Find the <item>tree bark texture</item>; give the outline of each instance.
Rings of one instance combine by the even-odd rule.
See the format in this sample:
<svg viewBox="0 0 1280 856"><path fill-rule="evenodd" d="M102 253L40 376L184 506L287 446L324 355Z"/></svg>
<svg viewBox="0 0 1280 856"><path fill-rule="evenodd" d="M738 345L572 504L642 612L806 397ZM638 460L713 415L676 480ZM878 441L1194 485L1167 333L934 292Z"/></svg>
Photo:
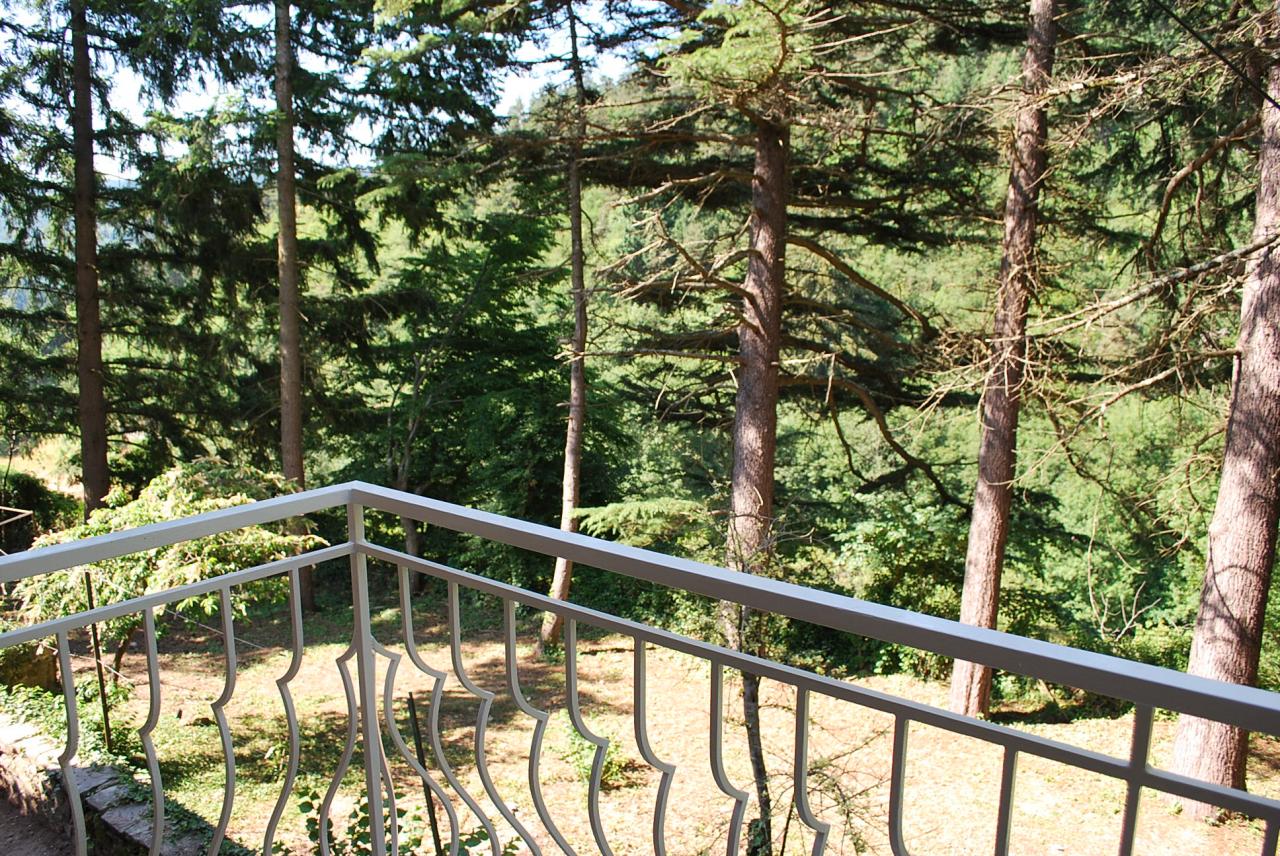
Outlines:
<svg viewBox="0 0 1280 856"><path fill-rule="evenodd" d="M292 86L291 7L288 0L275 0L275 76L274 83L277 117L277 180L279 315L281 460L283 475L297 484L300 489L305 487L302 429L302 377L300 295L296 208L296 179L294 157L294 119ZM300 595L304 611L315 611L314 568L304 568L300 574Z"/></svg>
<svg viewBox="0 0 1280 856"><path fill-rule="evenodd" d="M71 7L73 97L72 116L74 180L75 279L77 336L78 415L81 438L82 477L86 518L96 508L101 507L110 485L107 451L106 401L104 388L103 341L97 256L95 151L92 97L92 70L84 0L73 0Z"/></svg>
<svg viewBox="0 0 1280 856"><path fill-rule="evenodd" d="M404 553L417 557L420 553L420 530L418 521L401 515L400 520L404 537ZM422 593L425 589L429 578L425 575L410 569L411 591L415 593Z"/></svg>
<svg viewBox="0 0 1280 856"><path fill-rule="evenodd" d="M576 14L571 2L567 7L571 51L570 63L574 81L575 103L575 136L567 171L567 184L571 245L571 282L574 322L571 344L569 409L564 458L560 528L567 532L576 532L578 528L575 512L579 501L583 433L585 428L586 406L585 354L587 331L587 298L585 286L585 257L581 198L582 194L580 167L581 145L586 132L584 71L578 45ZM567 600L572 578L573 563L564 557L556 557L550 596L558 600ZM561 615L549 612L544 615L539 642L543 646L558 638L562 628Z"/></svg>
<svg viewBox="0 0 1280 856"><path fill-rule="evenodd" d="M421 531L419 521L401 514L399 520L403 534L404 552L411 556L420 556ZM410 436L403 450L401 460L395 465L392 486L396 491L409 492L408 470L410 463L410 452L412 437L416 433L416 429L411 429ZM425 591L428 579L426 575L417 572L411 568L405 567L411 581L411 593L420 593Z"/></svg>
<svg viewBox="0 0 1280 856"><path fill-rule="evenodd" d="M734 570L756 573L766 570L774 547L773 512L780 338L789 184L789 129L761 121L756 124L755 161L752 188L752 210L749 225L750 254L739 327L739 359L733 433L733 462L727 544L727 565ZM753 823L749 855L771 852L771 798L760 730L759 677L744 672L743 707L759 815ZM756 650L762 642L752 632L753 619L748 609L727 603L721 613L728 644L740 650Z"/></svg>
<svg viewBox="0 0 1280 856"><path fill-rule="evenodd" d="M1003 249L990 360L981 406L981 436L978 457L978 473L967 548L960 621L982 627L995 628L998 609L1001 577L1009 529L1013 479L1015 474L1021 387L1025 377L1027 311L1036 283L1035 261L1038 196L1046 168L1047 118L1039 99L1047 86L1052 69L1055 45L1054 0L1032 0L1023 68L1024 96L1016 114L1009 183L1005 205ZM953 668L950 702L953 711L972 716L985 715L990 702L991 674L990 668L958 659Z"/></svg>
<svg viewBox="0 0 1280 856"><path fill-rule="evenodd" d="M1277 515L1280 510L1280 250L1270 245L1248 263L1242 298L1240 328L1219 491L1209 530L1206 568L1188 667L1189 673L1239 684L1256 683L1262 639L1263 623L1276 547ZM1184 715L1179 722L1175 744L1174 771L1188 776L1231 787L1244 788L1248 735L1239 728ZM1280 110L1263 103L1254 242L1273 236L1280 227ZM1266 89L1280 100L1280 65L1270 67ZM1206 816L1214 812L1211 806L1196 804L1188 808L1193 815Z"/></svg>

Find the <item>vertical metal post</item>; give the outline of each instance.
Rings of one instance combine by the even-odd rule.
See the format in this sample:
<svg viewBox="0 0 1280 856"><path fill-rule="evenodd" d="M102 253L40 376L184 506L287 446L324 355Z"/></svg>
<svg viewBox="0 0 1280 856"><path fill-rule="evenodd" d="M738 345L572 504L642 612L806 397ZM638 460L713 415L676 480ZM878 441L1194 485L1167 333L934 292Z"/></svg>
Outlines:
<svg viewBox="0 0 1280 856"><path fill-rule="evenodd" d="M377 711L376 661L373 649L367 573L367 560L361 549L365 536L363 507L355 503L348 503L348 537L354 548L350 558L353 605L354 637L359 687L360 730L364 749L364 768L369 811L370 846L373 856L386 856L386 843L383 819L382 769L383 765L382 743Z"/></svg>
<svg viewBox="0 0 1280 856"><path fill-rule="evenodd" d="M901 712L895 716L888 813L890 851L896 856L910 856L903 831L904 795L906 772L906 761L910 722Z"/></svg>
<svg viewBox="0 0 1280 856"><path fill-rule="evenodd" d="M1006 746L1004 750L997 820L995 851L996 856L1009 856L1011 819L1018 760L1018 752L1014 749Z"/></svg>

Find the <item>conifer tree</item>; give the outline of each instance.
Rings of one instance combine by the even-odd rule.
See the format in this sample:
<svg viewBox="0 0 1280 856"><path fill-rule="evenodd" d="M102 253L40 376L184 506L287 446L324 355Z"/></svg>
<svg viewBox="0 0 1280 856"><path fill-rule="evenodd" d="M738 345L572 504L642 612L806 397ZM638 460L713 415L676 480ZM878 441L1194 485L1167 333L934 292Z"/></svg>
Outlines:
<svg viewBox="0 0 1280 856"><path fill-rule="evenodd" d="M947 138L923 108L925 75L884 82L874 73L900 57L923 57L930 27L903 10L835 10L795 0L777 3L721 4L705 9L660 61L666 80L654 88L667 97L645 131L615 144L620 151L634 144L642 165L595 173L596 180L626 185L636 175L651 180L638 198L654 201L651 243L618 266L626 293L640 298L676 288L704 307L700 329L653 331L650 352L723 360L734 392L726 560L732 569L759 574L776 574L780 536L775 477L779 401L784 394L819 397L826 409L850 400L865 412L908 472L920 470L949 502L955 500L932 468L897 439L884 413L911 398L901 374L914 345L937 334L928 318L861 272L832 246L840 234L891 247L925 246L945 240L941 214L974 211L981 196L971 167L988 159L984 139ZM773 852L772 797L759 723L759 679L744 673L743 706L758 812L751 825L749 853ZM727 216L704 234L679 236L669 227L672 197L686 199L701 212L744 212L745 230ZM734 647L763 655L768 644L759 617L744 609L727 608L721 616L725 636ZM642 252L668 264L640 263ZM694 374L693 383L706 383L706 372Z"/></svg>
<svg viewBox="0 0 1280 856"><path fill-rule="evenodd" d="M280 419L282 473L300 488L305 488L305 467L303 453L303 404L302 397L301 316L299 305L300 278L298 252L296 175L294 160L293 58L291 8L290 0L275 0L274 29L275 64L274 81L276 132L276 174L278 287L279 291ZM314 570L308 566L299 575L299 593L302 609L308 612L316 611Z"/></svg>
<svg viewBox="0 0 1280 856"><path fill-rule="evenodd" d="M1280 251L1271 242L1248 261L1243 290L1220 483L1209 532L1207 556L1188 669L1191 674L1248 685L1256 684L1263 637L1263 625L1276 555L1277 521L1280 517L1280 338ZM1240 728L1185 715L1179 721L1174 753L1174 769L1181 774L1229 787L1244 788L1249 735ZM1263 76L1267 99L1260 104L1261 144L1258 151L1253 246L1265 243L1280 233L1280 107L1280 65L1272 61ZM1191 810L1202 817L1213 813L1212 807L1198 804Z"/></svg>
<svg viewBox="0 0 1280 856"><path fill-rule="evenodd" d="M171 272L190 259L168 231L172 201L151 195L146 172L165 160L148 152L155 133L136 122L135 104L116 105L109 81L122 71L139 79L141 104L159 110L200 72L211 69L238 52L222 41L216 6L197 3L180 8L146 1L107 5L77 0L23 8L7 4L1 33L10 61L0 82L1 138L14 166L0 190L6 247L17 287L10 293L8 318L14 330L28 329L34 338L14 337L10 343L34 373L8 378L14 388L34 381L41 390L65 386L68 373L75 377L76 400L72 413L60 408L71 403L59 394L45 399L44 413L28 426L35 434L64 433L72 423L78 427L86 513L100 506L111 483L107 438L127 430L139 419L152 419L166 408L136 406L136 374L147 375L152 366L104 356L104 342L116 338L141 342L156 332L150 323L129 319L122 309L142 297L138 273L145 267L169 266ZM127 174L105 183L97 171L98 157L113 158ZM68 367L57 325L74 325L74 359ZM15 390L16 401L38 393ZM178 288L188 288L193 282L179 275ZM173 439L173 432L158 430L162 442ZM74 239L63 244L64 226Z"/></svg>
<svg viewBox="0 0 1280 856"><path fill-rule="evenodd" d="M579 17L572 0L567 0L564 7L569 40L568 64L571 76L573 118L565 185L570 237L570 287L572 302L573 326L569 347L570 382L563 469L560 529L570 532L578 531L576 511L579 502L583 447L587 409L587 385L585 368L588 316L582 200L581 157L587 130L586 116L587 98L584 63L579 36ZM572 577L573 562L563 557L556 557L549 596L561 600L568 600ZM561 616L548 611L541 626L539 644L544 646L559 638L562 625Z"/></svg>
<svg viewBox="0 0 1280 856"><path fill-rule="evenodd" d="M1023 99L1016 113L1007 197L1005 202L1003 247L990 365L982 397L978 480L972 512L960 620L994 629L999 601L1000 578L1008 539L1017 447L1017 426L1025 367L1027 313L1036 283L1037 204L1047 165L1047 119L1042 99L1051 75L1056 37L1054 0L1032 0L1023 68ZM986 714L990 699L991 669L974 663L957 660L952 677L951 709L972 716Z"/></svg>

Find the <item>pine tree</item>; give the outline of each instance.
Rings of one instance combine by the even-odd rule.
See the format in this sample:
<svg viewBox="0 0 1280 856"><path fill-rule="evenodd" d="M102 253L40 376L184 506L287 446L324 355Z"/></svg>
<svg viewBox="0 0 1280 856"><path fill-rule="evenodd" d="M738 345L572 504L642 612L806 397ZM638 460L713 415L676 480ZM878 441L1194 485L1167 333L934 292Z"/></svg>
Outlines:
<svg viewBox="0 0 1280 856"><path fill-rule="evenodd" d="M176 241L171 228L181 214L175 201L153 193L152 171L163 171L169 158L149 152L160 130L139 124L111 101L110 78L125 69L141 79L143 105L159 110L201 71L209 70L238 52L222 41L216 6L196 4L180 8L154 3L95 4L78 0L68 5L50 3L31 10L7 7L3 36L10 62L0 83L4 117L0 132L12 166L0 188L5 244L15 287L5 296L7 340L15 361L34 371L7 379L15 401L44 399L38 415L29 410L25 429L33 434L79 433L86 513L100 505L111 482L108 439L137 429L139 421L150 422L157 444L180 442L174 425L186 412L170 398L167 408L145 393L172 394L180 386L163 379L181 372L182 354L199 345L199 329L179 338L159 362L142 359L139 352L158 335L174 340L168 306L152 321L132 316L128 310L153 303L158 293L208 305L198 280L188 276L193 234ZM95 171L95 156L112 156L127 174L105 183ZM211 208L197 234L202 239L218 229L236 229ZM72 384L77 391L74 405L60 392ZM69 341L75 341L74 360L67 355Z"/></svg>
<svg viewBox="0 0 1280 856"><path fill-rule="evenodd" d="M955 500L931 467L895 437L884 411L912 400L904 378L915 344L937 335L930 319L860 272L839 249L849 239L897 247L921 247L951 239L938 224L977 209L982 196L971 166L989 159L984 141L945 136L924 108L927 74L882 82L874 71L927 54L930 27L902 10L831 10L801 1L772 4L719 4L704 11L662 58L661 106L631 138L611 144L620 153L633 146L639 156L597 169L595 180L632 187L637 175L649 180L639 199L652 202L651 241L617 266L627 295L662 302L662 291L686 294L680 312L698 327L654 332L646 348L651 353L724 361L732 375L692 371L689 381L706 391L666 392L686 409L700 396L714 413L725 380L734 390L726 561L731 568L751 573L776 574L780 540L775 477L779 402L784 394L818 398L820 411L852 400L878 426L887 445L902 459L903 473L921 470L950 502ZM772 796L759 726L759 680L747 673L744 677L744 712L759 814L751 824L750 853L771 852ZM721 618L730 645L762 655L768 644L758 616L730 606ZM708 226L694 227L680 216L693 209ZM742 231L729 213L750 212Z"/></svg>
<svg viewBox="0 0 1280 856"><path fill-rule="evenodd" d="M1025 367L1027 310L1035 290L1037 203L1047 164L1047 121L1042 99L1050 80L1056 37L1053 0L1032 0L1023 73L1024 96L1016 114L1009 182L1004 215L1004 238L990 366L983 392L978 463L979 472L972 513L960 620L986 628L995 628L1004 555L1008 538L1017 448L1017 426ZM986 714L990 699L991 669L973 663L957 660L952 679L951 710L972 716Z"/></svg>
<svg viewBox="0 0 1280 856"><path fill-rule="evenodd" d="M1188 669L1191 674L1243 684L1256 684L1262 642L1263 624L1276 553L1277 522L1280 509L1280 365L1280 253L1272 243L1249 261L1240 306L1240 322L1220 483L1209 534L1206 565ZM1175 744L1174 769L1181 774L1229 787L1244 788L1249 735L1239 728L1186 715L1180 719ZM1268 99L1260 105L1262 139L1258 154L1253 244L1274 238L1280 228L1280 110ZM1280 66L1272 63L1264 76L1268 98L1280 101ZM1197 804L1192 811L1203 816L1213 812L1212 807Z"/></svg>
<svg viewBox="0 0 1280 856"><path fill-rule="evenodd" d="M587 97L584 62L579 38L579 19L572 0L567 0L564 7L569 39L568 64L572 80L572 130L567 163L565 188L570 237L570 286L573 310L573 327L569 350L570 383L561 496L560 529L574 533L578 528L576 510L579 503L583 447L587 409L587 385L585 368L588 318L583 220L581 163L583 143L587 133L586 111ZM556 557L549 596L559 600L567 600L571 586L573 563L564 557ZM539 645L544 646L558 639L563 623L558 613L546 612L540 631Z"/></svg>

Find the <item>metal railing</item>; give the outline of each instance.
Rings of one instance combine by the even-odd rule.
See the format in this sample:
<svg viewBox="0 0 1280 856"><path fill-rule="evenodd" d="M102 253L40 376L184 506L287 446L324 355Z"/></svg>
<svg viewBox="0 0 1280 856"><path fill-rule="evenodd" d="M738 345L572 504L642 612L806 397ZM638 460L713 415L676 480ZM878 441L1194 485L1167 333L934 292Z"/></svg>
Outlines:
<svg viewBox="0 0 1280 856"><path fill-rule="evenodd" d="M225 708L235 693L237 664L232 598L236 587L283 575L290 585L292 663L276 681L288 728L288 755L278 796L266 826L261 852L271 854L282 815L296 784L300 753L299 721L290 689L304 653L303 623L297 595L301 568L347 557L352 581L354 626L351 643L337 661L347 702L348 726L340 759L319 809L328 818L360 737L369 814L369 846L374 854L399 853L394 791L384 736L445 809L449 825L448 853L459 856L462 833L455 801L479 818L494 856L501 854L504 836L452 767L442 744L439 711L445 672L429 664L416 645L411 604L412 575L422 574L446 582L452 673L479 704L473 761L485 796L523 852L575 854L543 795L540 762L550 714L532 705L521 684L516 647L516 605L552 612L564 617L566 702L571 725L593 747L587 802L592 838L600 854L613 854L599 807L607 740L588 729L579 703L577 637L580 623L634 640L633 733L643 760L659 773L650 838L654 854L666 855L666 813L676 767L657 756L648 734L646 651L649 644L689 655L709 664L709 769L716 786L732 803L722 847L731 856L740 852L749 794L729 781L724 762L724 671L731 668L795 688L793 799L796 816L812 832L812 853L824 853L830 828L809 805L808 758L811 695L822 695L887 714L893 721L887 821L890 849L899 856L909 853L902 825L909 731L917 723L1003 747L996 821L996 856L1009 852L1018 758L1032 755L1121 781L1125 791L1118 848L1126 856L1134 847L1140 793L1144 788L1246 814L1264 824L1262 854L1275 856L1280 835L1280 801L1187 778L1153 767L1149 760L1155 709L1190 714L1269 734L1280 733L1280 695L971 626L669 556L361 483L349 483L0 558L0 583L8 583L219 533L346 506L348 541L304 554L0 634L0 648L49 637L56 639L69 731L60 760L78 854L86 854L85 818L75 779L79 724L68 634L94 623L140 613L150 690L148 716L139 733L152 782L152 854L159 854L165 834L164 786L153 738L161 706L155 611L194 596L216 594L221 600L226 677L223 692L212 704L226 769L222 811L207 852L217 854L226 835L236 794L236 766ZM372 543L365 536L365 510L381 511L496 542L843 631L969 661L1131 702L1135 712L1128 756L1108 755L809 672L589 609ZM528 790L543 836L531 830L490 775L485 734L495 696L469 677L462 656L459 592L463 588L497 597L502 603L506 692L534 725L527 757ZM393 713L393 685L403 658L433 682L430 739L435 775L410 751ZM379 643L372 633L367 563L372 558L397 567L403 656ZM327 856L333 848L327 823L320 823L319 852ZM378 657L387 661L381 694L376 680Z"/></svg>
<svg viewBox="0 0 1280 856"><path fill-rule="evenodd" d="M33 517L34 511L27 509L21 509L0 505L0 531L5 527L26 519ZM8 555L7 551L0 547L0 557Z"/></svg>

